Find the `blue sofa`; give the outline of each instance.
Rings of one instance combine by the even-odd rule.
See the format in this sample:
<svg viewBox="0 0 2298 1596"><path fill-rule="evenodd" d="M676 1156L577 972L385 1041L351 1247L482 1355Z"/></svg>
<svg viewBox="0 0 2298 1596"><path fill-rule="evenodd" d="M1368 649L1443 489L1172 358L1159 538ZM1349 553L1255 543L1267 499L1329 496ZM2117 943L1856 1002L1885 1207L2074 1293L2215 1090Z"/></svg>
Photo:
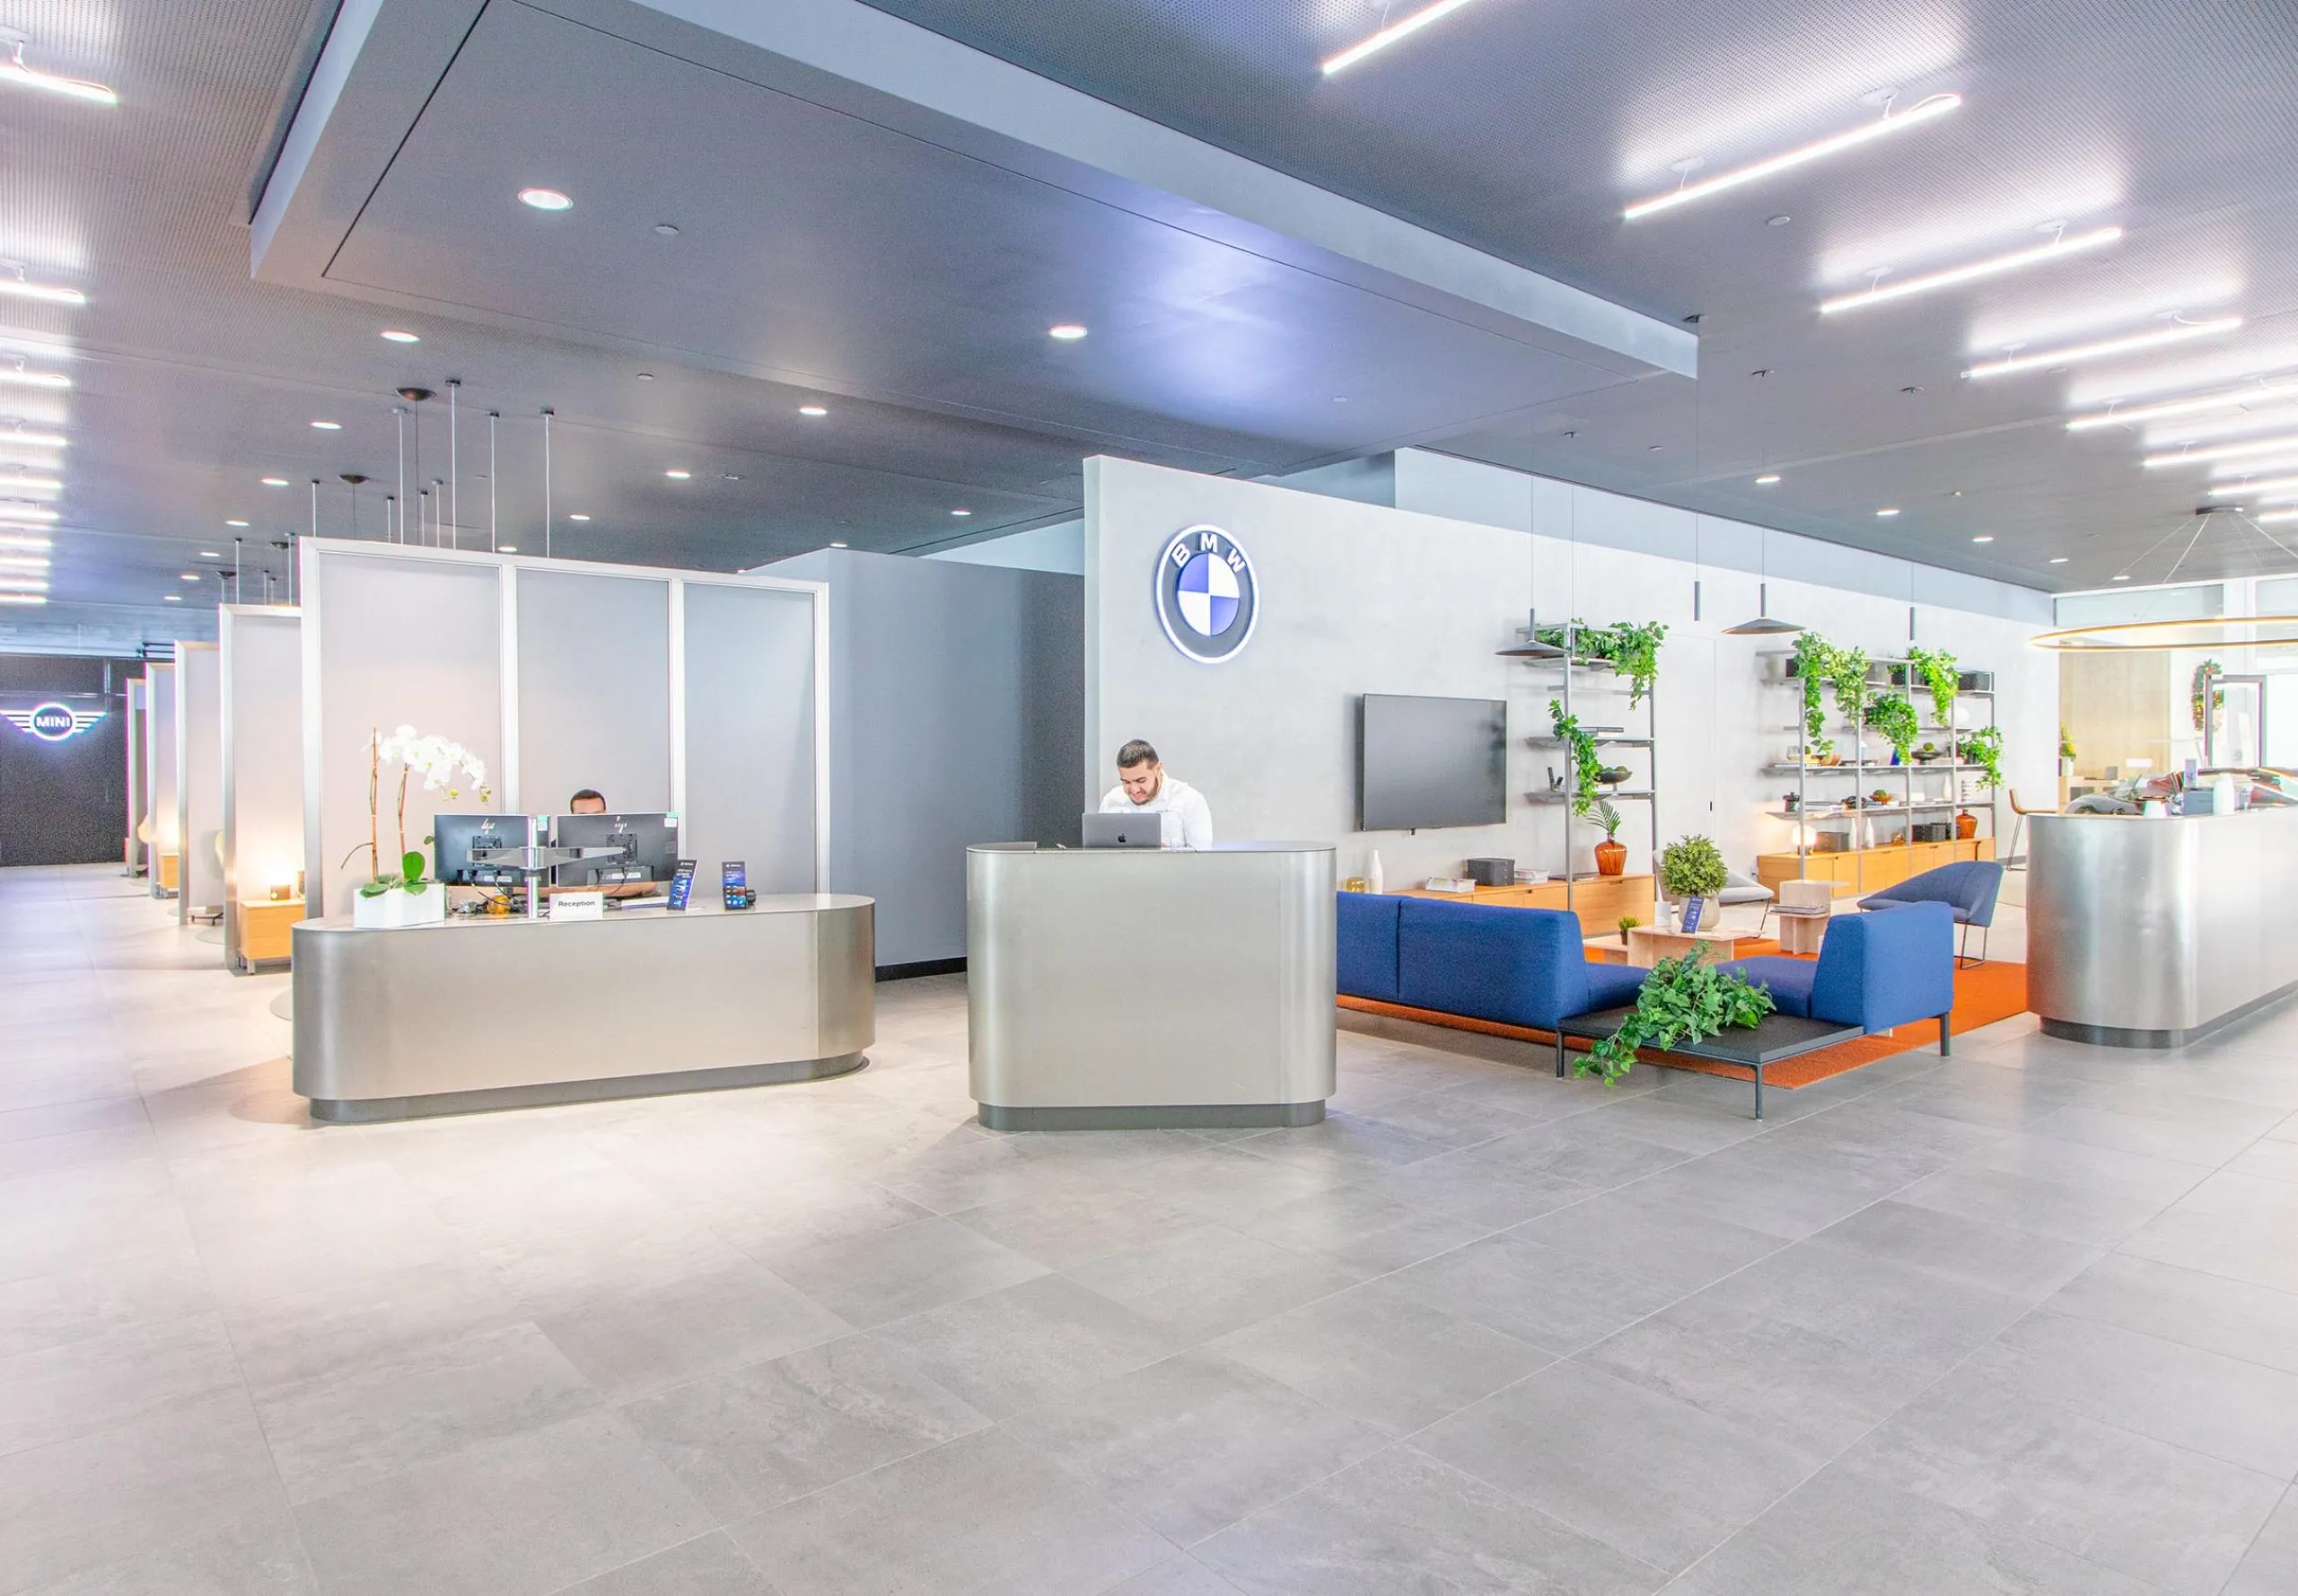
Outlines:
<svg viewBox="0 0 2298 1596"><path fill-rule="evenodd" d="M1918 902L1897 908L1836 917L1828 924L1817 960L1761 956L1724 965L1769 989L1779 1013L1853 1025L1873 1034L1922 1019L1938 1018L1940 1054L1950 1053L1949 1014L1954 1001L1954 915L1945 903Z"/></svg>
<svg viewBox="0 0 2298 1596"><path fill-rule="evenodd" d="M1985 962L1987 933L1996 905L2004 867L1993 860L1960 861L1918 874L1860 900L1861 908L1870 910L1894 908L1918 902L1943 903L1951 908L1956 925L1963 928L1957 959L1963 965ZM1982 951L1978 960L1968 959L1968 929L1974 925L1982 930Z"/></svg>
<svg viewBox="0 0 2298 1596"><path fill-rule="evenodd" d="M1648 969L1587 961L1580 919L1569 912L1346 892L1337 894L1337 987L1342 995L1545 1031L1574 1015L1633 1003ZM1557 1043L1559 1074L1565 1063L1561 1037Z"/></svg>

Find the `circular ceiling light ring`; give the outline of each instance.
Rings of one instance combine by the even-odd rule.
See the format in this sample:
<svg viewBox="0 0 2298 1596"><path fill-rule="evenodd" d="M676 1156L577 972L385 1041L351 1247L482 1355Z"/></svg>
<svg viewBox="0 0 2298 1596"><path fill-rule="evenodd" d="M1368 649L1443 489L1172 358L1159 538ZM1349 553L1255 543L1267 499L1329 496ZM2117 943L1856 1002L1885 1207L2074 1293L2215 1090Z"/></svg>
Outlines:
<svg viewBox="0 0 2298 1596"><path fill-rule="evenodd" d="M2096 623L2044 632L2028 639L2030 647L2055 652L2165 652L2178 650L2230 650L2238 648L2298 645L2298 613L2259 616Z"/></svg>

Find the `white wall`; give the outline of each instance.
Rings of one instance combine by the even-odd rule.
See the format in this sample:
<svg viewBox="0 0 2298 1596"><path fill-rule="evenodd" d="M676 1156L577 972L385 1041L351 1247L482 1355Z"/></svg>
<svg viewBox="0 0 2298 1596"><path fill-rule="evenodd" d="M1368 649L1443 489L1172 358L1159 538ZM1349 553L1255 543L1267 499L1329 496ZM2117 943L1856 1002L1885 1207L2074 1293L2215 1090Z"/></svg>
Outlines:
<svg viewBox="0 0 2298 1596"><path fill-rule="evenodd" d="M934 552L922 557L934 561L989 566L1072 575L1083 574L1083 520L1072 520Z"/></svg>
<svg viewBox="0 0 2298 1596"><path fill-rule="evenodd" d="M183 924L196 912L220 908L224 901L224 876L221 850L222 814L221 665L215 643L176 643L178 829L182 844L180 863L178 918Z"/></svg>
<svg viewBox="0 0 2298 1596"><path fill-rule="evenodd" d="M227 606L219 609L219 655L222 668L223 831L224 852L224 964L236 969L241 935L240 904L264 900L274 884L292 883L304 869L300 613L290 607Z"/></svg>
<svg viewBox="0 0 2298 1596"><path fill-rule="evenodd" d="M1391 881L1455 871L1464 857L1497 855L1554 872L1564 862L1564 811L1522 802L1562 756L1523 741L1548 732L1555 671L1496 659L1536 604L1543 619L1666 621L1658 696L1659 838L1706 831L1743 871L1757 853L1794 845L1790 824L1764 818L1787 784L1761 768L1793 750L1799 701L1793 687L1764 684L1787 639L1724 636L1723 627L1756 614L1760 566L1769 563L1770 610L1881 656L1905 648L1912 591L1918 641L1997 673L2011 783L2040 793L2056 781L2057 662L2024 645L2048 619L2042 596L1622 497L1487 468L1443 472L1441 496L1408 450L1396 462L1399 502L1443 500L1470 516L1444 516L1105 459L1087 462L1087 795L1107 787L1114 748L1136 734L1155 742L1176 774L1206 790L1225 837L1336 839L1347 874L1376 846ZM1355 834L1354 700L1366 691L1504 697L1510 706L1512 816L1507 826L1400 834ZM1186 660L1162 635L1152 601L1151 574L1165 540L1198 520L1238 537L1255 563L1263 607L1259 629L1241 657L1214 667ZM1631 870L1645 868L1650 824L1626 804ZM1594 830L1574 827L1574 867L1591 869ZM1582 720L1624 721L1598 700L1582 709ZM1942 594L1985 607L1951 609Z"/></svg>
<svg viewBox="0 0 2298 1596"><path fill-rule="evenodd" d="M151 885L156 890L161 879L160 855L177 851L180 819L177 799L176 705L175 668L172 662L150 662L146 668L145 755L144 771L146 795L145 809L152 839L145 851L145 863Z"/></svg>

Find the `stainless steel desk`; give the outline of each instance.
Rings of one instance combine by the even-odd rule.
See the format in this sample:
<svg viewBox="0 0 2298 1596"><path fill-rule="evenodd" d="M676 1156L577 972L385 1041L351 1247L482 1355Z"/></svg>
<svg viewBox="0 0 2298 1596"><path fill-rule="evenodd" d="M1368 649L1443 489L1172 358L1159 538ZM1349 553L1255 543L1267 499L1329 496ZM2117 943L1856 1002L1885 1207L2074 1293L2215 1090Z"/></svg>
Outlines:
<svg viewBox="0 0 2298 1596"><path fill-rule="evenodd" d="M1336 1080L1334 851L1328 845L1230 845L1202 852L1036 850L1026 845L976 846L968 855L968 941L971 1091L983 1125L998 1129L1310 1125L1322 1118Z"/></svg>
<svg viewBox="0 0 2298 1596"><path fill-rule="evenodd" d="M680 913L658 908L613 912L594 923L480 917L411 929L356 930L342 916L300 923L294 928L294 1085L320 1120L353 1121L820 1078L857 1067L874 1036L873 900L852 895L763 896L752 910L726 913L714 900Z"/></svg>
<svg viewBox="0 0 2298 1596"><path fill-rule="evenodd" d="M2285 926L2298 885L2298 810L2275 809L2188 818L2153 819L2085 815L2030 817L2027 917L2030 1004L2051 1036L2111 1046L2168 1048L2193 1040L2298 989L2298 941Z"/></svg>

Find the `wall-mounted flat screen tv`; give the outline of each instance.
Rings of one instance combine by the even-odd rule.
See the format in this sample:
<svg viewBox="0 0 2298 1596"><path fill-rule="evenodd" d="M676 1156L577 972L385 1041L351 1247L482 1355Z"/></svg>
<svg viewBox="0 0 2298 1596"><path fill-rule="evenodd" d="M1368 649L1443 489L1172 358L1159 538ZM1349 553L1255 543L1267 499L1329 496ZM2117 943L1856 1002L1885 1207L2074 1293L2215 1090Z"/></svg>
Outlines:
<svg viewBox="0 0 2298 1596"><path fill-rule="evenodd" d="M1366 694L1360 700L1359 734L1360 767L1359 828L1367 831L1495 825L1506 820L1506 706L1504 701Z"/></svg>

